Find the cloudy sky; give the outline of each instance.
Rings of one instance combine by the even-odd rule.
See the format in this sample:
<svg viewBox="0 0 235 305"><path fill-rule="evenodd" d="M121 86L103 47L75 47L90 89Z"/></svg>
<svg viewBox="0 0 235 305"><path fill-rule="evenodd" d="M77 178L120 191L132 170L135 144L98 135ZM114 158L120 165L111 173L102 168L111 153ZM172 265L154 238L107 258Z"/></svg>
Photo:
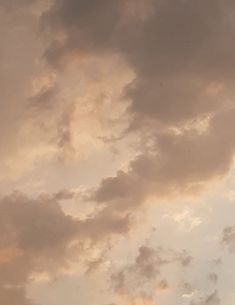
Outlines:
<svg viewBox="0 0 235 305"><path fill-rule="evenodd" d="M234 85L235 73L235 3L231 0L0 0L0 107L0 304L7 305L230 305L235 303L234 283L235 279L235 170L234 166L235 144L235 89Z"/></svg>

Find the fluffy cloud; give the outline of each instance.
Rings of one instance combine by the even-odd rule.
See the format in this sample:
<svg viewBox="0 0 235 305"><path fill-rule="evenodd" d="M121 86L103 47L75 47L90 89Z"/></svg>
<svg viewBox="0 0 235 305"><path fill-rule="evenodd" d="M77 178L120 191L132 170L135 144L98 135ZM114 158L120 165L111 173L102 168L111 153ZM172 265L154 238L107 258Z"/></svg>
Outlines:
<svg viewBox="0 0 235 305"><path fill-rule="evenodd" d="M234 115L233 104L234 90L232 84L233 72L232 67L234 59L232 52L233 46L232 34L234 29L233 4L229 1L172 1L148 0L143 4L140 0L124 1L110 1L94 0L87 3L72 0L66 1L54 1L40 19L46 37L41 40L40 51L28 50L29 54L25 54L23 45L20 53L22 60L17 65L23 64L26 56L32 61L28 66L28 74L35 69L33 60L40 57L49 39L49 46L45 53L46 61L58 68L74 65L77 58L82 59L77 66L84 72L84 62L91 62L95 59L93 67L86 66L85 70L91 75L115 56L119 56L125 62L126 68L133 72L133 77L129 79L129 84L122 83L123 98L114 102L121 105L125 99L130 101L125 113L129 118L127 133L134 132L145 142L153 144L147 151L139 147L140 156L130 164L130 170L127 174L119 172L115 180L119 186L127 183L127 187L138 189L138 194L130 200L137 202L144 199L148 192L155 193L152 188L160 193L185 189L189 192L200 187L208 180L224 175L231 168L234 147L230 132ZM44 146L53 143L58 147L51 146L64 157L69 159L80 145L76 129L82 127L75 122L81 119L76 113L78 108L82 108L81 104L74 101L76 96L73 92L66 93L61 91L66 80L55 71L59 83L43 86L29 99L41 114L30 123L45 128L45 133L38 133ZM140 181L138 167L145 166L150 171L147 175L150 187L145 185L145 177ZM33 22L36 32L38 20L30 15L28 24ZM116 120L110 122L111 135L115 133ZM208 126L202 131L195 131L205 120ZM98 118L97 102L93 96L93 108ZM14 121L13 127L20 131L21 122ZM28 85L28 80L23 83L17 82L21 88ZM30 31L25 38L36 39ZM90 88L91 76L86 81L86 87ZM44 148L44 154L49 154L49 148ZM11 41L8 36L7 43L10 49ZM99 135L95 132L92 137L101 136L103 131ZM47 115L43 109L51 109ZM23 96L22 100L27 102L27 96ZM97 119L102 122L104 114ZM74 83L69 87L74 91ZM29 143L33 143L33 138L29 138ZM141 176L146 176L144 168ZM45 119L50 119L45 126ZM16 116L20 117L17 108ZM92 122L88 118L87 125ZM100 197L103 190L101 184ZM11 140L16 143L14 136ZM88 131L86 138L90 136ZM112 183L110 179L106 183Z"/></svg>
<svg viewBox="0 0 235 305"><path fill-rule="evenodd" d="M0 203L0 228L1 232L0 243L0 302L9 305L15 304L16 300L22 305L29 304L25 296L24 288L30 278L35 274L47 273L48 274L57 274L68 269L71 262L82 257L82 244L89 242L95 243L104 241L113 234L120 234L128 230L127 219L118 218L102 211L84 220L80 220L64 214L59 204L55 199L44 196L37 199L32 200L18 193L13 193L11 196L1 198ZM88 248L86 251L86 259L88 254Z"/></svg>
<svg viewBox="0 0 235 305"><path fill-rule="evenodd" d="M42 23L54 39L45 54L48 62L59 68L63 65L71 65L68 59L73 54L78 57L84 54L95 57L104 61L107 56L119 54L134 73L134 79L123 87L123 97L130 101L126 113L129 117L129 126L125 134L136 133L148 147L139 147L139 155L130 164L128 172L118 171L116 177L105 178L92 196L97 202L112 203L119 208L137 206L150 196L162 196L180 193L194 193L205 187L208 181L221 177L227 173L231 167L235 147L231 131L233 129L234 113L233 99L234 91L231 80L233 73L232 67L235 58L229 50L233 49L232 33L234 28L233 5L230 1L162 1L156 0L148 1L144 4L137 0L129 1L94 1L86 2L69 0L71 1L56 1L42 17Z"/></svg>
<svg viewBox="0 0 235 305"><path fill-rule="evenodd" d="M102 53L120 53L135 72L136 78L126 89L126 94L132 101L129 111L134 115L135 122L158 121L171 125L177 124L194 119L207 114L221 106L221 101L233 96L231 84L231 65L234 61L231 50L233 43L231 37L234 25L231 14L232 3L228 1L162 1L156 0L148 1L139 9L141 2L137 0L129 1L91 1L85 5L82 1L55 1L49 12L44 15L43 22L51 31L55 39L47 53L49 62L59 60L71 53L85 53L98 55ZM151 7L151 12L144 19L142 14Z"/></svg>
<svg viewBox="0 0 235 305"><path fill-rule="evenodd" d="M143 201L152 196L162 197L168 197L185 194L196 194L207 185L208 180L218 179L224 176L229 170L232 165L235 146L232 133L234 122L234 110L221 113L212 118L208 129L203 134L198 134L195 130L176 135L171 133L163 134L157 138L152 152L143 153L138 156L130 164L128 172L119 171L115 177L105 178L97 189L92 195L92 199L98 202L102 202L113 205L116 209L127 209L139 206Z"/></svg>
<svg viewBox="0 0 235 305"><path fill-rule="evenodd" d="M177 195L193 195L206 188L209 182L224 177L232 167L235 148L233 131L235 119L234 92L234 2L227 0L128 0L58 0L41 2L26 0L18 1L14 0L0 3L2 43L0 49L0 76L2 97L0 119L0 166L1 178L19 173L30 167L36 161L58 157L63 160L72 159L74 154L82 152L84 142L89 151L102 144L101 139L109 138L117 143L122 140L130 144L133 136L135 154L127 167L118 171L114 176L104 178L98 186L90 192L88 200L94 201L98 206L94 213L83 219L67 216L57 201L73 197L72 193L63 191L51 196L42 196L33 200L24 195L14 194L0 199L0 301L7 305L30 305L24 289L32 274L44 272L54 274L68 268L75 255L80 258L83 244L93 246L108 240L114 235L125 234L130 228L131 213L139 208L142 203L153 197L162 198L173 198ZM142 246L134 262L112 276L113 290L128 295L133 286L140 294L133 295L136 304L152 304L150 286L157 291L166 291L170 286L168 280L160 276L163 266L177 263L182 268L188 266L193 259L184 252L180 253ZM223 234L223 242L230 250L234 250L234 227L227 227ZM216 291L194 304L212 305L221 303ZM97 259L88 266L88 273L102 263L102 259ZM216 283L216 275L210 274L210 280ZM152 282L149 287L140 287L147 281Z"/></svg>

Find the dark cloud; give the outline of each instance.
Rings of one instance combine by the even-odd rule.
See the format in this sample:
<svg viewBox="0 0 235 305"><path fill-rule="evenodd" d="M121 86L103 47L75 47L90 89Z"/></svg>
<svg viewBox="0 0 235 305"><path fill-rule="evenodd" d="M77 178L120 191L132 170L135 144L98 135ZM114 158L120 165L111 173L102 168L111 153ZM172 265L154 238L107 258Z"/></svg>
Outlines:
<svg viewBox="0 0 235 305"><path fill-rule="evenodd" d="M42 88L41 89L35 96L31 97L30 101L32 108L38 111L39 110L51 109L52 105L54 98L56 98L57 90L57 88L53 86L46 86Z"/></svg>
<svg viewBox="0 0 235 305"><path fill-rule="evenodd" d="M116 272L112 273L111 280L112 286L115 292L122 295L129 294L135 295L136 294L143 294L151 292L151 295L155 293L155 291L162 292L168 290L170 287L167 281L165 278L164 267L175 264L182 268L187 267L190 263L192 259L187 253L186 251L179 252L172 250L168 250L161 248L156 249L148 246L143 245L139 247L138 254L135 259L133 263L128 264Z"/></svg>
<svg viewBox="0 0 235 305"><path fill-rule="evenodd" d="M122 214L114 212L110 209L103 208L105 209L88 217L83 221L80 222L79 227L79 231L81 235L95 242L104 239L109 236L117 234L124 234L128 232L130 227L130 214Z"/></svg>
<svg viewBox="0 0 235 305"><path fill-rule="evenodd" d="M231 250L232 254L235 250L235 226L228 226L223 230L222 239L222 244L226 246L230 252Z"/></svg>
<svg viewBox="0 0 235 305"><path fill-rule="evenodd" d="M131 269L138 273L142 276L147 279L150 279L156 276L157 273L159 273L158 268L162 265L166 264L168 262L167 259L163 258L153 249L146 246L143 246L139 248L139 253L135 261L135 264Z"/></svg>
<svg viewBox="0 0 235 305"><path fill-rule="evenodd" d="M235 112L233 107L234 91L232 82L234 70L233 42L232 38L235 26L231 1L211 0L174 1L170 0L164 1L156 0L148 1L140 7L140 1L134 0L127 5L127 1L90 1L86 3L72 0L66 1L61 0L55 2L42 19L42 23L53 37L51 46L46 53L48 61L57 64L72 54L91 54L104 61L107 54L119 54L135 74L134 80L124 89L123 96L131 101L127 111L129 118L129 132L135 132L146 141L153 143L150 150L140 148L141 153L131 163L127 172L119 171L116 176L104 179L92 198L99 202L111 203L121 208L126 207L137 206L150 195L158 196L179 193L196 193L206 185L207 181L221 177L227 173L231 167L235 147L232 132ZM60 142L62 146L70 140L70 134L66 128ZM197 130L201 125L206 125L202 131ZM146 133L150 136L145 139Z"/></svg>
<svg viewBox="0 0 235 305"><path fill-rule="evenodd" d="M93 0L88 2L71 0L69 1L55 1L51 9L42 16L42 24L54 34L63 34L64 38L62 41L55 35L51 46L47 51L45 55L50 62L57 65L63 58L72 53L95 52L100 51L105 52L105 50L113 45L113 33L117 25L119 18L120 1L118 0L105 1L101 0L96 1Z"/></svg>
<svg viewBox="0 0 235 305"><path fill-rule="evenodd" d="M234 33L235 29L234 2L227 0L146 0L108 0L55 0L40 19L45 36L38 38L37 24L40 13L25 7L36 1L24 0L12 0L0 2L0 8L2 43L0 49L1 110L0 117L0 158L13 168L11 154L27 155L20 149L28 144L30 151L34 144L34 139L42 137L44 143L53 142L61 151L61 155L70 158L75 149L73 139L75 126L70 123L77 119L74 115L77 108L72 99L78 93L62 91L63 85L69 91L77 80L63 82L62 76L58 83L47 81L38 88L33 96L29 89L32 76L36 78L37 64L45 48L44 56L59 79L61 70L67 65L71 67L78 57L88 61L93 57L102 64L116 54L134 74L133 79L123 90L122 99L129 102L125 115L130 119L125 135L136 134L145 145L138 147L139 153L133 159L126 170L120 170L112 177L104 178L99 185L90 195L90 199L100 204L97 210L83 220L66 215L59 205L59 201L73 198L74 192L62 191L50 196L42 196L34 200L17 193L0 199L0 303L7 305L29 305L25 290L26 285L32 275L43 272L54 274L67 268L75 253L78 260L83 253L78 254L76 246L81 250L84 244L93 246L108 240L114 236L127 233L130 228L131 212L152 196L168 198L177 195L194 194L206 187L208 181L223 177L232 168L235 145L233 130L235 120L234 101ZM160 275L164 266L177 263L180 268L188 267L193 259L187 253L141 246L134 261L113 275L111 280L115 292L138 291L148 294L149 290L143 285L147 283L164 290L169 287L167 280ZM222 243L234 252L235 228L230 226L223 231ZM216 305L221 303L216 291L191 305ZM88 263L88 273L95 269L103 262L101 258ZM48 134L36 131L37 124L41 126L49 120ZM102 121L102 108L96 106L93 113ZM217 282L216 274L210 274L210 281ZM116 120L110 120L109 127L114 127ZM84 90L90 90L88 81ZM29 104L34 106L28 111Z"/></svg>
<svg viewBox="0 0 235 305"><path fill-rule="evenodd" d="M68 250L69 244L75 237L77 233L77 222L70 217L65 215L62 211L58 203L54 201L37 201L31 200L20 194L16 193L8 197L2 198L0 203L1 217L0 215L1 237L0 243L2 251L9 251L9 257L11 258L9 264L1 264L1 280L6 284L8 278L11 285L13 280L17 284L24 283L30 272L51 267L64 264L64 259ZM17 274L15 274L13 266L19 264Z"/></svg>
<svg viewBox="0 0 235 305"><path fill-rule="evenodd" d="M126 94L131 100L130 112L133 114L139 125L148 121L158 121L168 125L177 125L197 118L216 110L221 104L221 99L232 97L230 77L231 77L231 66L234 62L232 55L227 52L231 43L230 39L232 34L234 25L228 23L227 17L230 12L224 1L208 1L155 1L155 11L147 21L134 28L123 44L124 54L136 72L136 80L126 89ZM206 89L215 82L222 83L226 86L225 91L221 90L218 94L205 94Z"/></svg>
<svg viewBox="0 0 235 305"><path fill-rule="evenodd" d="M129 111L140 124L147 120L159 121L172 125L188 121L209 113L220 107L222 98L232 97L231 86L231 67L235 62L231 51L233 47L232 35L234 27L231 17L231 2L218 0L194 1L169 0L164 2L159 0L147 1L144 7L151 3L151 12L144 20L136 8L139 4L139 0L132 0L128 11L126 1L90 1L86 4L82 1L56 1L48 13L43 17L42 22L49 28L53 35L63 33L62 42L54 42L47 52L48 61L56 61L70 53L92 53L96 55L101 52L120 53L136 73L136 79L126 88L126 95L132 102ZM226 86L225 91L218 95L212 94L205 95L205 89L212 84L221 83Z"/></svg>
<svg viewBox="0 0 235 305"><path fill-rule="evenodd" d="M0 288L0 299L2 303L2 304L11 305L30 305L32 304L30 300L26 297L25 292L23 288L6 287L4 288Z"/></svg>
<svg viewBox="0 0 235 305"><path fill-rule="evenodd" d="M12 10L16 10L14 9L18 10L25 6L27 6L32 4L37 1L34 0L3 0L2 2L1 0L0 7L4 7L2 8L9 10L9 9Z"/></svg>
<svg viewBox="0 0 235 305"><path fill-rule="evenodd" d="M43 202L31 200L20 194L16 193L12 195L1 199L0 204L0 227L1 231L0 244L0 302L7 305L18 304L29 304L25 296L24 288L29 278L33 273L50 272L54 272L58 269L65 268L69 252L69 243L75 238L77 230L76 222L70 216L65 216L58 204L58 203L50 201Z"/></svg>
<svg viewBox="0 0 235 305"><path fill-rule="evenodd" d="M67 215L63 212L57 200L67 198L64 191L63 197L61 193L56 196L42 196L37 199L32 200L19 193L14 193L10 196L1 198L0 203L0 228L1 232L0 241L0 302L6 305L14 305L18 297L19 305L29 304L25 296L25 286L32 275L45 272L52 275L59 273L69 268L69 264L76 256L76 260L82 257L82 244L89 242L95 243L106 240L113 234L121 234L128 229L127 220L110 215L107 211L100 211L84 220L80 220ZM77 247L80 249L77 253Z"/></svg>
<svg viewBox="0 0 235 305"><path fill-rule="evenodd" d="M1 169L1 179L8 179L29 169L33 165L30 161L32 154L33 147L38 147L37 151L41 151L39 147L43 141L47 147L48 138L47 134L39 134L43 131L38 132L39 125L37 120L32 120L31 96L34 95L33 91L32 84L40 70L39 65L41 53L43 48L41 41L38 36L38 15L40 14L41 8L38 1L17 0L3 1L0 1L0 19L1 26L0 33L2 38L2 42L0 48L0 75L1 105L0 124L1 132L0 139L1 147L0 151L1 159L0 165ZM49 98L49 93L41 92L34 100L35 103L42 103L42 99ZM33 116L42 119L42 113L38 107Z"/></svg>
<svg viewBox="0 0 235 305"><path fill-rule="evenodd" d="M144 153L139 155L130 164L129 171L119 171L115 177L110 177L103 180L98 188L92 195L92 199L98 202L102 202L113 205L116 209L128 209L137 206L150 196L160 196L170 197L173 195L196 193L207 185L207 181L217 178L223 177L229 170L232 164L235 145L232 132L234 124L234 110L217 114L211 119L209 128L201 134L194 130L187 131L182 134L166 133L158 137L152 153Z"/></svg>

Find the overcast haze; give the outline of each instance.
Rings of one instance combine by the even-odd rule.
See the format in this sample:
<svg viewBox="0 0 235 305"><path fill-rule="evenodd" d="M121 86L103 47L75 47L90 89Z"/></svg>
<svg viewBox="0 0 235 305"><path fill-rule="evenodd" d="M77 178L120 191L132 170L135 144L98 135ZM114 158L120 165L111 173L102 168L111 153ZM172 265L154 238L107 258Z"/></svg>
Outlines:
<svg viewBox="0 0 235 305"><path fill-rule="evenodd" d="M235 144L235 55L235 2L230 0L0 0L0 182L0 304L5 305L232 305L235 301L234 283L235 279L235 175L234 166Z"/></svg>

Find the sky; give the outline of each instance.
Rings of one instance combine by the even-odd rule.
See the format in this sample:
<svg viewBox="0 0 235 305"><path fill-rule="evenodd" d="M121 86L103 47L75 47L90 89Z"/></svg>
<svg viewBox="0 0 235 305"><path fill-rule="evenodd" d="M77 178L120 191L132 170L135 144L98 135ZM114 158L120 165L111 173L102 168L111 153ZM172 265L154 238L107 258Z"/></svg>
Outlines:
<svg viewBox="0 0 235 305"><path fill-rule="evenodd" d="M235 279L235 170L234 166L235 144L235 91L234 87L235 69L235 2L230 0L0 0L0 206L0 304L7 305L230 305L235 303L234 283Z"/></svg>

